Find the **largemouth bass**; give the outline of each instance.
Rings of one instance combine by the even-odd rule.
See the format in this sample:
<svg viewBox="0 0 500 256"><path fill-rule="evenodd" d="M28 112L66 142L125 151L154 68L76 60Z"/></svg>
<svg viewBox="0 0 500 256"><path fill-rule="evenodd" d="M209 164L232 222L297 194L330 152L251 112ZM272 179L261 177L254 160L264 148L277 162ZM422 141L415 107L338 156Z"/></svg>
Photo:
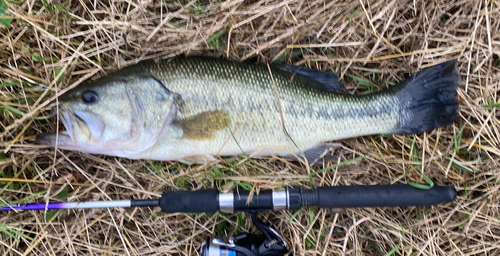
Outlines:
<svg viewBox="0 0 500 256"><path fill-rule="evenodd" d="M42 134L37 137L38 143L69 150L129 158L174 161L190 164L214 161L220 156L240 155L244 153L257 157L272 155L287 157L304 157L310 162L318 158L328 147L328 142L353 137L378 134L406 134L419 133L453 123L458 117L458 102L456 95L460 77L456 67L456 61L448 61L423 70L406 80L386 90L367 95L353 95L343 92L343 87L335 75L317 70L287 65L254 65L209 58L189 57L156 62L146 61L124 68L114 73L73 89L60 97L59 114L66 131L57 134Z"/></svg>

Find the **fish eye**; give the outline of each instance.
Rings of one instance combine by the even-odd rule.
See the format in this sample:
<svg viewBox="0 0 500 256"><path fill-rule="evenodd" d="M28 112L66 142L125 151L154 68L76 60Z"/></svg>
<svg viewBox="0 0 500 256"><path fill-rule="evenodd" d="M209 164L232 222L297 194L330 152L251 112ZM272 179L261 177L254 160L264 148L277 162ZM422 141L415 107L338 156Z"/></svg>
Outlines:
<svg viewBox="0 0 500 256"><path fill-rule="evenodd" d="M98 97L97 93L91 90L87 91L86 91L81 94L81 98L84 103L91 104L96 102L98 98Z"/></svg>

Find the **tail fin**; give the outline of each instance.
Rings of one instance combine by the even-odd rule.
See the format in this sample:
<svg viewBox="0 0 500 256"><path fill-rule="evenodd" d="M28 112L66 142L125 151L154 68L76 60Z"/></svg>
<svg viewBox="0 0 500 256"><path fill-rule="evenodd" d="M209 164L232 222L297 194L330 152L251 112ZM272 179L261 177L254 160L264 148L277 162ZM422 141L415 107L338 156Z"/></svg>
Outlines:
<svg viewBox="0 0 500 256"><path fill-rule="evenodd" d="M459 85L460 76L456 66L456 60L452 60L424 69L408 79L402 82L394 87L395 94L406 108L404 110L401 121L395 133L400 134L408 134L425 132L434 128L452 124L459 117L459 105L456 97L457 89Z"/></svg>

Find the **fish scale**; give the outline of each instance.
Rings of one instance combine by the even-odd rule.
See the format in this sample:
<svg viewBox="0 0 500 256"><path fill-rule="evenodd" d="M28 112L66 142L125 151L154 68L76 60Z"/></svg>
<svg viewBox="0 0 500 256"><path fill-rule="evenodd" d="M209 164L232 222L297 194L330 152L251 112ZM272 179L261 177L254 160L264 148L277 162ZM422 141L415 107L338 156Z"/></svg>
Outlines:
<svg viewBox="0 0 500 256"><path fill-rule="evenodd" d="M215 61L211 59L193 58L186 62L179 59L158 64L151 62L143 64L143 68L159 79L168 89L186 99L181 111L184 117L194 116L207 111L226 110L233 121L234 138L245 152L249 154L262 148L283 148L270 152L279 155L287 155L292 152L303 151L327 140L333 140L369 134L390 133L400 120L399 113L393 109L402 108L397 100L384 94L371 95L363 97L322 91L309 87L300 79L292 78L293 74L272 68L274 81L277 89L284 116L285 126L291 140L283 133L274 86L267 66L248 65L232 62ZM181 145L178 151L189 151L196 155L195 149L201 147L213 154L229 155L241 152L236 143L226 142L233 137L226 131L221 131L215 139L208 141L195 141ZM372 115L379 104L387 106L384 112ZM390 113L384 117L383 113Z"/></svg>

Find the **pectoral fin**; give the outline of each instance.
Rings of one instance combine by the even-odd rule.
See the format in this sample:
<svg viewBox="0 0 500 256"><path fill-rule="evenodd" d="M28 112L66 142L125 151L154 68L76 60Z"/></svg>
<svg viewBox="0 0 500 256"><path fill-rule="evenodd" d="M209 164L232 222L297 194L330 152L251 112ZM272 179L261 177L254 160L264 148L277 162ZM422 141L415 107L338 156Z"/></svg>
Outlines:
<svg viewBox="0 0 500 256"><path fill-rule="evenodd" d="M211 139L215 137L217 131L222 129L227 128L231 125L231 121L225 110L220 110L218 111L211 111L202 113L189 118L177 121L176 124L182 129L183 133L183 138L194 140L200 140Z"/></svg>

